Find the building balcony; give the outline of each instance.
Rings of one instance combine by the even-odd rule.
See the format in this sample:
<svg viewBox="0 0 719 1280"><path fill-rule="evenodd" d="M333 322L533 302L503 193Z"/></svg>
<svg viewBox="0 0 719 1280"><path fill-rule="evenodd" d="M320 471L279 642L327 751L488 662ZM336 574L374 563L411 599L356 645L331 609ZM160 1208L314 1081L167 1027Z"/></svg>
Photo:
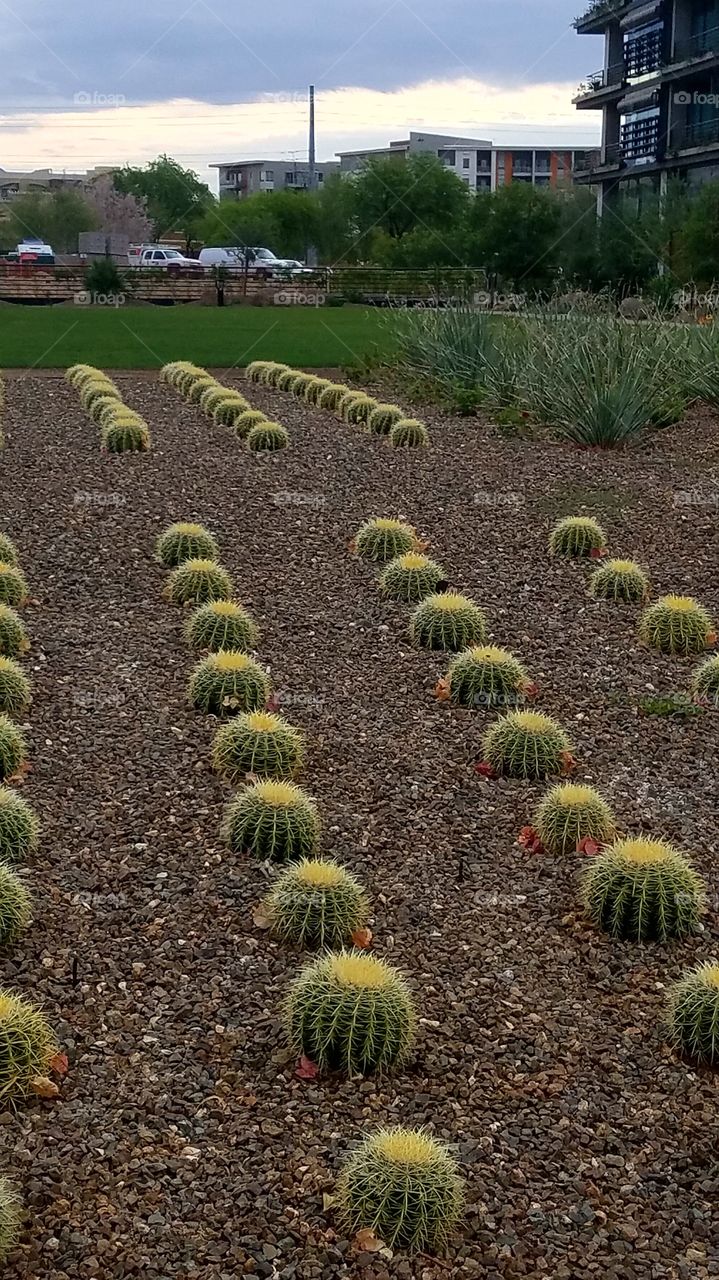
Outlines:
<svg viewBox="0 0 719 1280"><path fill-rule="evenodd" d="M621 93L625 85L626 76L624 63L622 62L590 74L579 86L577 93L573 100L574 105L580 108L595 108L600 107L614 96Z"/></svg>
<svg viewBox="0 0 719 1280"><path fill-rule="evenodd" d="M719 114L715 117L707 120L694 122L689 121L682 127L672 132L669 149L673 153L694 150L715 150L719 145Z"/></svg>
<svg viewBox="0 0 719 1280"><path fill-rule="evenodd" d="M719 54L719 26L684 40L676 42L672 58L672 63L689 62L699 60Z"/></svg>
<svg viewBox="0 0 719 1280"><path fill-rule="evenodd" d="M602 34L609 22L618 17L630 7L631 0L593 0L582 15L575 19L574 25L579 34Z"/></svg>

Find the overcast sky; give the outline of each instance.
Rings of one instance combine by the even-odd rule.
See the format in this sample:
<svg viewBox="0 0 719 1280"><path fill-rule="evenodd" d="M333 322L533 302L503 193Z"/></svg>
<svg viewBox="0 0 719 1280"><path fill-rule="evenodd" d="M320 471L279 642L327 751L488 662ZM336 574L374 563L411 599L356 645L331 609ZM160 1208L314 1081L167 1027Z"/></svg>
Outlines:
<svg viewBox="0 0 719 1280"><path fill-rule="evenodd" d="M306 153L306 85L314 80L318 91L318 158L332 158L336 149L380 144L416 125L516 142L593 143L599 126L594 113L576 114L569 101L580 79L602 61L601 40L577 36L570 25L583 0L364 0L343 6L338 0L273 0L246 6L235 0L123 0L0 0L0 168L50 166L59 169L146 159L164 149L207 176L212 160Z"/></svg>

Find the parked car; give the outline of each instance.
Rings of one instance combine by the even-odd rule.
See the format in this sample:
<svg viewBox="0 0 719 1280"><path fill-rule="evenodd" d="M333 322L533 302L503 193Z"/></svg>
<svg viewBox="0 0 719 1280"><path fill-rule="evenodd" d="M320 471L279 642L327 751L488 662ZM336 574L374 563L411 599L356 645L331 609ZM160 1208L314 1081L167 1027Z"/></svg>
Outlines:
<svg viewBox="0 0 719 1280"><path fill-rule="evenodd" d="M270 249L263 247L253 247L251 251L253 258L253 266L258 273L265 273L283 278L289 275L301 274L309 270L301 261L294 259L280 259Z"/></svg>
<svg viewBox="0 0 719 1280"><path fill-rule="evenodd" d="M40 240L26 239L17 245L15 253L15 260L21 263L30 263L40 265L54 265L55 257L53 248Z"/></svg>
<svg viewBox="0 0 719 1280"><path fill-rule="evenodd" d="M218 266L223 266L230 270L244 271L244 248L229 246L231 247L207 247L200 250L199 261L202 266L206 268Z"/></svg>
<svg viewBox="0 0 719 1280"><path fill-rule="evenodd" d="M176 249L159 246L147 245L138 247L132 245L128 251L128 262L130 266L149 267L160 269L201 269L201 263L196 259L189 258L182 254Z"/></svg>

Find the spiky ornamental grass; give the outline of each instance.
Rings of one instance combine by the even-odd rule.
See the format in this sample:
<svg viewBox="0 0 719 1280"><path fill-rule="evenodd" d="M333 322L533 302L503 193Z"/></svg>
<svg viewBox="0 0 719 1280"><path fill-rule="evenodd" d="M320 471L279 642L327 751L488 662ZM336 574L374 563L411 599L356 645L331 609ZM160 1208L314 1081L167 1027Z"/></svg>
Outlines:
<svg viewBox="0 0 719 1280"><path fill-rule="evenodd" d="M714 656L707 659L693 671L691 679L691 689L697 700L719 709L719 656ZM1 615L0 616L0 649L2 644Z"/></svg>
<svg viewBox="0 0 719 1280"><path fill-rule="evenodd" d="M306 1056L322 1070L341 1070L350 1076L385 1070L399 1064L407 1057L414 1040L416 1017L411 996L401 975L384 961L363 951L343 951L322 956L306 966L292 984L285 1006L286 1033L289 1046L295 1054Z"/></svg>
<svg viewBox="0 0 719 1280"><path fill-rule="evenodd" d="M116 419L103 429L102 436L102 445L110 453L118 454L126 452L148 452L151 446L150 432L146 424L127 420Z"/></svg>
<svg viewBox="0 0 719 1280"><path fill-rule="evenodd" d="M449 1235L461 1219L464 1205L463 1185L456 1164L447 1147L422 1130L395 1127L381 1130L367 1137L345 1163L338 1180L336 1198L343 1230L351 1237L364 1227L389 1246L415 1252L439 1253L445 1249Z"/></svg>
<svg viewBox="0 0 719 1280"><path fill-rule="evenodd" d="M303 859L282 872L265 900L264 906L274 935L283 942L306 949L338 949L350 944L352 937L357 931L366 927L370 912L367 896L356 878L333 860Z"/></svg>
<svg viewBox="0 0 719 1280"><path fill-rule="evenodd" d="M611 559L596 570L590 580L589 593L596 598L611 600L615 602L640 603L648 599L650 588L649 578L638 564L632 560Z"/></svg>
<svg viewBox="0 0 719 1280"><path fill-rule="evenodd" d="M4 714L0 714L0 783L12 777L18 770L24 762L26 757L26 743L23 735L14 723Z"/></svg>
<svg viewBox="0 0 719 1280"><path fill-rule="evenodd" d="M711 620L706 610L693 598L674 595L667 595L649 606L642 614L639 625L639 636L644 643L666 654L686 656L703 652L712 641L713 636Z"/></svg>
<svg viewBox="0 0 719 1280"><path fill-rule="evenodd" d="M156 554L159 561L167 568L174 568L189 559L216 559L218 552L217 544L211 533L201 524L186 522L178 522L167 527L159 537L156 546Z"/></svg>
<svg viewBox="0 0 719 1280"><path fill-rule="evenodd" d="M524 667L508 650L490 645L479 645L460 652L450 665L446 680L451 705L465 707L490 707L515 705L523 701L531 689L531 683Z"/></svg>
<svg viewBox="0 0 719 1280"><path fill-rule="evenodd" d="M687 859L671 845L663 841L641 837L620 840L594 858L583 879L582 892L584 908L594 925L620 939L640 942L661 941L683 937L696 931L705 903L704 884Z"/></svg>
<svg viewBox="0 0 719 1280"><path fill-rule="evenodd" d="M468 598L458 593L449 592L429 596L418 605L410 620L410 635L413 645L422 648L457 652L486 642L487 635L486 619L482 610Z"/></svg>
<svg viewBox="0 0 719 1280"><path fill-rule="evenodd" d="M392 426L389 433L389 440L392 448L421 448L429 445L429 434L425 426L417 420L403 418Z"/></svg>
<svg viewBox="0 0 719 1280"><path fill-rule="evenodd" d="M373 434L382 435L388 435L393 425L405 417L404 411L398 406L380 403L372 411L368 420L368 427Z"/></svg>
<svg viewBox="0 0 719 1280"><path fill-rule="evenodd" d="M571 757L571 743L561 726L549 716L533 711L515 711L504 716L488 730L483 739L484 760L489 764L497 775L531 779L540 779L565 772Z"/></svg>
<svg viewBox="0 0 719 1280"><path fill-rule="evenodd" d="M344 418L347 423L351 425L367 425L370 416L377 404L377 401L371 397L365 394L356 396L346 403L344 411Z"/></svg>
<svg viewBox="0 0 719 1280"><path fill-rule="evenodd" d="M46 1076L57 1050L53 1034L43 1014L36 1006L6 989L0 988L0 1099L7 1100L26 1097L31 1092L33 1081L39 1076Z"/></svg>
<svg viewBox="0 0 719 1280"><path fill-rule="evenodd" d="M340 403L344 396L348 394L348 389L346 385L342 384L334 384L330 383L320 394L317 402L319 407L324 410L337 411Z"/></svg>
<svg viewBox="0 0 719 1280"><path fill-rule="evenodd" d="M37 848L39 836L39 823L34 811L22 797L7 787L0 786L0 864L11 866L22 866Z"/></svg>
<svg viewBox="0 0 719 1280"><path fill-rule="evenodd" d="M187 639L194 649L215 652L222 650L234 650L246 653L257 649L259 638L259 631L254 621L241 605L231 600L221 600L207 603L195 610L187 621L186 630Z"/></svg>
<svg viewBox="0 0 719 1280"><path fill-rule="evenodd" d="M261 777L284 779L292 778L302 765L304 746L302 734L281 717L264 711L255 711L242 714L218 730L214 741L212 755L213 767L230 783L241 783L248 774L255 774Z"/></svg>
<svg viewBox="0 0 719 1280"><path fill-rule="evenodd" d="M262 452L277 452L289 446L290 436L285 427L277 423L266 421L251 428L247 436L247 445L250 451L257 453Z"/></svg>
<svg viewBox="0 0 719 1280"><path fill-rule="evenodd" d="M230 600L233 594L233 582L227 571L216 560L205 558L193 558L183 562L172 571L168 585L168 593L170 600L174 603L182 605L190 603L197 604L218 600Z"/></svg>
<svg viewBox="0 0 719 1280"><path fill-rule="evenodd" d="M588 517L565 517L556 524L550 535L549 546L551 556L578 557L595 557L601 554L606 547L606 537L602 528L595 519Z"/></svg>
<svg viewBox="0 0 719 1280"><path fill-rule="evenodd" d="M14 659L0 655L0 712L13 716L23 715L32 700L30 682L20 667Z"/></svg>
<svg viewBox="0 0 719 1280"><path fill-rule="evenodd" d="M12 565L17 565L19 560L18 554L15 545L8 535L3 534L5 533L0 533L0 561Z"/></svg>
<svg viewBox="0 0 719 1280"><path fill-rule="evenodd" d="M230 650L220 650L207 656L196 665L191 674L189 684L189 699L197 709L219 715L260 710L265 708L271 692L271 683L265 670L253 659L243 652Z"/></svg>
<svg viewBox="0 0 719 1280"><path fill-rule="evenodd" d="M0 560L0 603L15 608L24 603L28 595L27 583L21 570L16 565Z"/></svg>
<svg viewBox="0 0 719 1280"><path fill-rule="evenodd" d="M13 946L30 923L32 913L31 898L23 882L13 869L4 864L0 866L0 946Z"/></svg>
<svg viewBox="0 0 719 1280"><path fill-rule="evenodd" d="M715 1067L719 1065L719 963L702 963L684 974L682 978L671 986L668 992L668 1019L671 1039L674 1049L697 1064Z"/></svg>
<svg viewBox="0 0 719 1280"><path fill-rule="evenodd" d="M0 655L7 657L18 657L27 652L30 647L23 623L16 611L5 604L0 604Z"/></svg>
<svg viewBox="0 0 719 1280"><path fill-rule="evenodd" d="M270 861L278 863L296 862L314 855L318 846L320 834L320 822L316 807L311 799L301 788L288 781L258 781L241 792L227 809L222 830L230 847L236 853L248 853L261 862Z"/></svg>
<svg viewBox="0 0 719 1280"><path fill-rule="evenodd" d="M398 601L408 603L420 601L426 597L435 593L446 577L444 570L434 561L417 552L410 552L391 561L383 571L380 577L380 590L385 596Z"/></svg>
<svg viewBox="0 0 719 1280"><path fill-rule="evenodd" d="M215 424L234 428L239 417L251 409L246 399L238 394L229 394L217 404L213 413L213 420Z"/></svg>
<svg viewBox="0 0 719 1280"><path fill-rule="evenodd" d="M248 409L236 416L233 424L233 428L240 439L245 439L253 428L268 421L265 414L258 410Z"/></svg>
<svg viewBox="0 0 719 1280"><path fill-rule="evenodd" d="M379 517L368 521L360 527L355 539L356 551L361 558L377 563L386 563L413 550L417 542L416 532L411 526L395 519Z"/></svg>
<svg viewBox="0 0 719 1280"><path fill-rule="evenodd" d="M614 839L616 828L614 816L610 807L599 793L589 786L564 783L552 787L540 803L535 815L534 826L543 846L551 853L563 855L574 852L585 839L590 839L599 846L605 845Z"/></svg>
<svg viewBox="0 0 719 1280"><path fill-rule="evenodd" d="M9 1181L4 1177L0 1177L0 1263L5 1261L17 1242L19 1234L22 1215L22 1204L19 1194Z"/></svg>

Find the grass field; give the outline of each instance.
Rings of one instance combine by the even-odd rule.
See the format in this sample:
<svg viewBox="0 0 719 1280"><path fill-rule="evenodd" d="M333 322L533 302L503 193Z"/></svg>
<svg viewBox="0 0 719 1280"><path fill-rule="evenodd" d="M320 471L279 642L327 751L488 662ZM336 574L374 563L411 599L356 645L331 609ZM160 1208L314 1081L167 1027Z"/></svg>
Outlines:
<svg viewBox="0 0 719 1280"><path fill-rule="evenodd" d="M81 361L105 368L156 368L173 359L187 359L207 367L243 366L253 359L271 359L302 367L334 367L358 362L378 344L386 355L390 343L386 312L356 307L339 309L293 308L162 308L158 307L86 308L25 307L10 305L0 307L0 368L62 368Z"/></svg>

